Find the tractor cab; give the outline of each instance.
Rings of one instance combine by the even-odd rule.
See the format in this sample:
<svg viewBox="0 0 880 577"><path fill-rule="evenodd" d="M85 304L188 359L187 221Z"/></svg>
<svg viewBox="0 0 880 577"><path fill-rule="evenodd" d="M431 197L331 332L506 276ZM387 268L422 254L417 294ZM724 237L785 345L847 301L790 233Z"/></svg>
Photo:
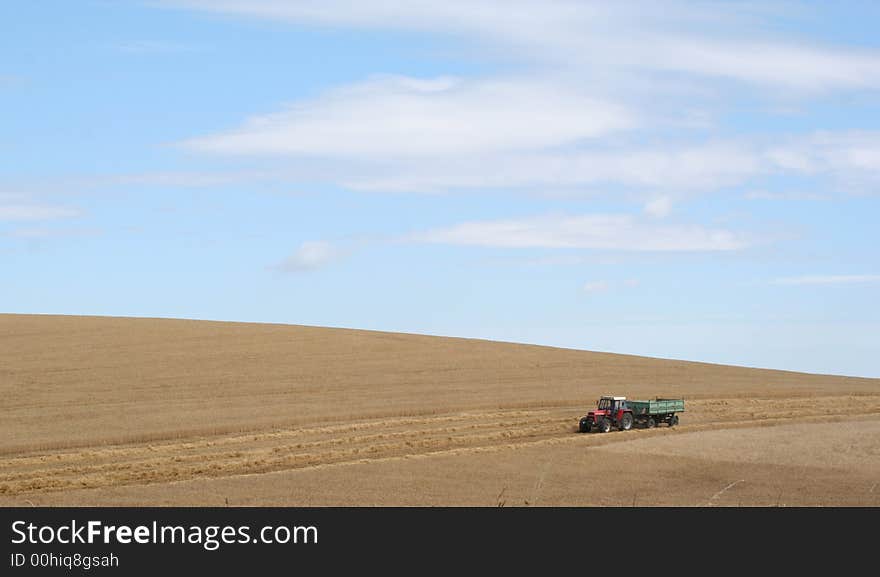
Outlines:
<svg viewBox="0 0 880 577"><path fill-rule="evenodd" d="M597 409L601 411L606 411L615 415L618 411L626 408L626 397L608 396L604 396L597 402Z"/></svg>

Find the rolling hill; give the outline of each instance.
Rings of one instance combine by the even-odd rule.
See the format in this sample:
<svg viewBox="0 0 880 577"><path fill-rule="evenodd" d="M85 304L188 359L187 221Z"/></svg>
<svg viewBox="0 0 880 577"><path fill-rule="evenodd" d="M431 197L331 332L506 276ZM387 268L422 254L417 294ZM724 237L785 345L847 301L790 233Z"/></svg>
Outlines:
<svg viewBox="0 0 880 577"><path fill-rule="evenodd" d="M780 494L795 504L880 504L880 380L786 372L478 340L303 326L160 319L2 314L0 328L0 504L222 504L475 505L686 504L779 504ZM679 427L585 435L574 434L577 417L602 394L622 394L630 397L685 396L688 408Z"/></svg>

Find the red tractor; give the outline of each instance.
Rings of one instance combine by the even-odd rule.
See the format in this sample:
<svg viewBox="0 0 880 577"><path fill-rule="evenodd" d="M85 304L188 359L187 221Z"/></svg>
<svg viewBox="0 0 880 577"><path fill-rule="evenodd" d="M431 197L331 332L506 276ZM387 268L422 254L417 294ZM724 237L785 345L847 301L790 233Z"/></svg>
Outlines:
<svg viewBox="0 0 880 577"><path fill-rule="evenodd" d="M597 402L597 409L590 411L579 420L579 432L584 433L591 432L595 429L602 432L609 432L613 426L622 431L631 429L634 421L633 412L627 405L626 397L616 396L604 396Z"/></svg>

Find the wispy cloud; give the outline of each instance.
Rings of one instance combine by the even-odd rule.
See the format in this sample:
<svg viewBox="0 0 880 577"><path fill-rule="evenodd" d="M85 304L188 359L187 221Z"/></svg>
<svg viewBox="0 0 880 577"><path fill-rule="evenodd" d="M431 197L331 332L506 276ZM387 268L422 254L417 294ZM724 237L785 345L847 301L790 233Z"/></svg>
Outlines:
<svg viewBox="0 0 880 577"><path fill-rule="evenodd" d="M356 191L439 192L458 190L515 190L549 194L559 191L611 194L641 204L641 214L550 215L464 222L408 235L409 241L487 247L672 252L741 250L764 242L754 234L707 224L673 222L673 209L694 196L741 186L762 187L766 180L791 175L833 184L832 190L875 190L880 178L880 133L855 131L715 137L713 112L736 100L738 92L785 107L843 91L880 90L880 51L829 44L769 30L773 18L790 17L793 4L663 2L508 0L365 2L350 0L300 1L168 0L168 6L320 26L406 30L449 35L481 45L480 58L501 57L529 73L481 78L381 76L346 85L231 124L232 128L198 136L176 143L187 150L230 157L262 157L286 167L293 162L328 162L333 168L321 177ZM333 260L327 246L302 247L287 260L287 270L305 270ZM751 199L778 198L781 193L745 193Z"/></svg>
<svg viewBox="0 0 880 577"><path fill-rule="evenodd" d="M644 207L645 213L656 218L663 218L669 215L672 209L672 199L668 196L662 196L649 200Z"/></svg>
<svg viewBox="0 0 880 577"><path fill-rule="evenodd" d="M263 0L168 0L164 5L300 23L358 28L395 29L463 35L483 44L518 53L521 58L542 59L551 65L579 66L596 77L642 72L682 74L730 80L789 91L812 93L838 89L880 88L880 52L824 45L760 32L769 18L787 16L797 9L790 3L774 3L771 8L757 8L754 3L732 3L669 1L661 4L637 0L628 2L528 0L469 0L438 2L427 0L404 2L368 2L357 0L289 1Z"/></svg>
<svg viewBox="0 0 880 577"><path fill-rule="evenodd" d="M604 293L612 290L629 289L633 289L639 286L640 282L636 279L626 279L621 282L617 282L604 280L595 280L586 282L581 288L583 293L590 294Z"/></svg>
<svg viewBox="0 0 880 577"><path fill-rule="evenodd" d="M205 152L239 155L297 155L369 159L454 157L521 150L536 150L571 143L627 128L633 123L630 114L619 105L594 99L561 82L514 78L473 81L445 77L426 79L385 75L362 83L339 88L314 100L298 102L282 112L250 118L240 129L183 141L184 148Z"/></svg>
<svg viewBox="0 0 880 577"><path fill-rule="evenodd" d="M780 285L830 285L851 284L880 283L880 275L814 275L812 276L784 277L771 280L771 284Z"/></svg>
<svg viewBox="0 0 880 577"><path fill-rule="evenodd" d="M175 171L153 172L108 175L89 179L86 185L133 186L145 185L150 186L190 188L218 187L232 185L279 182L292 179L291 175L277 170L224 170L220 171Z"/></svg>
<svg viewBox="0 0 880 577"><path fill-rule="evenodd" d="M603 147L511 155L498 155L478 159L435 160L398 166L392 175L382 177L350 176L348 184L354 188L364 190L425 191L461 188L493 187L594 187L609 184L623 185L633 190L665 191L653 196L644 207L646 212L655 216L667 214L676 195L706 192L743 184L760 177L786 175L832 179L836 189L860 192L875 189L880 180L880 132L857 131L832 134L823 132L796 137L783 137L780 142L769 144L759 139L703 142L690 144L669 144L652 148L603 143ZM767 198L766 194L754 191L749 198Z"/></svg>
<svg viewBox="0 0 880 577"><path fill-rule="evenodd" d="M808 45L800 43L762 40L742 41L722 41L693 37L684 39L660 38L651 56L647 54L649 66L709 76L725 77L754 84L796 91L819 92L837 89L880 88L880 54L876 51L846 49Z"/></svg>
<svg viewBox="0 0 880 577"><path fill-rule="evenodd" d="M738 184L773 169L772 165L754 147L739 142L707 142L691 145L671 144L649 148L604 142L594 147L581 146L567 150L539 150L522 153L501 153L476 157L472 155L452 158L436 157L422 161L396 164L392 167L377 167L374 172L388 173L373 177L369 172L350 173L345 183L353 189L371 191L430 191L473 188L522 187L542 188L573 187L593 187L609 184L620 184L631 188L682 192L705 191Z"/></svg>
<svg viewBox="0 0 880 577"><path fill-rule="evenodd" d="M764 154L776 168L782 171L802 174L807 176L824 175L832 176L841 186L858 189L868 186L874 191L880 183L880 131L848 131L846 132L819 132L786 142L780 145L769 147Z"/></svg>
<svg viewBox="0 0 880 577"><path fill-rule="evenodd" d="M0 204L0 221L37 221L79 217L82 213L79 209L63 206L32 204Z"/></svg>
<svg viewBox="0 0 880 577"><path fill-rule="evenodd" d="M624 214L589 214L576 216L562 215L548 215L521 219L473 221L414 234L409 237L412 241L420 242L506 248L569 248L635 251L727 251L743 249L756 244L757 240L745 234L723 229L712 229L697 225L677 224L657 224Z"/></svg>
<svg viewBox="0 0 880 577"><path fill-rule="evenodd" d="M830 198L829 195L808 192L796 191L777 191L754 190L746 192L743 196L749 200L794 200L798 201L803 200L826 200Z"/></svg>
<svg viewBox="0 0 880 577"><path fill-rule="evenodd" d="M809 134L731 140L708 139L692 131L705 128L711 115L699 107L724 101L731 81L746 84L754 95L798 100L833 91L880 89L880 51L825 45L802 38L760 34L767 23L797 11L791 2L758 7L755 3L621 2L506 0L371 2L350 0L298 1L168 0L166 6L324 26L452 33L494 49L480 54L498 54L529 66L530 75L478 78L382 76L337 88L311 99L293 102L280 111L253 116L234 128L185 140L178 144L187 149L212 154L330 160L337 163L326 177L355 190L432 192L484 188L580 189L615 184L646 191L645 214L668 217L674 199L740 185L767 175L791 174L832 177L841 189L866 191L880 179L880 137L875 133ZM659 127L676 127L676 140L643 138Z"/></svg>
<svg viewBox="0 0 880 577"><path fill-rule="evenodd" d="M32 240L39 239L62 238L78 237L97 236L104 233L103 229L93 228L75 228L26 227L22 228L17 228L4 233L7 237Z"/></svg>
<svg viewBox="0 0 880 577"><path fill-rule="evenodd" d="M585 283L582 287L582 292L587 294L591 294L607 292L609 289L609 282L602 280L597 281L590 281Z"/></svg>
<svg viewBox="0 0 880 577"><path fill-rule="evenodd" d="M326 266L347 256L348 252L331 243L324 241L305 241L293 253L284 260L273 267L277 270L291 273L315 270Z"/></svg>
<svg viewBox="0 0 880 577"><path fill-rule="evenodd" d="M492 100L466 102L454 95L448 103L440 93L424 94L426 107L398 105L385 94L373 93L374 101L332 97L294 104L287 112L251 120L239 130L192 139L180 145L200 152L240 156L282 156L288 158L336 160L332 170L323 171L317 164L294 171L251 171L246 174L192 175L184 180L210 184L226 181L294 179L308 173L311 178L328 179L354 190L386 192L432 192L477 188L564 189L593 189L611 184L648 192L645 212L658 218L669 215L675 198L744 184L765 176L790 175L832 179L836 190L862 192L875 190L880 178L880 132L816 133L796 138L787 136L772 144L756 139L663 144L650 147L629 145L625 140L593 140L605 132L629 131L633 117L619 108L599 120L603 103L578 105L575 95L567 106L556 106L544 116L524 112L528 107L545 107L536 101L527 105L529 89L521 89L522 112L511 102L494 116L483 112L493 107ZM749 199L770 197L759 191L750 193ZM167 176L169 183L182 177Z"/></svg>

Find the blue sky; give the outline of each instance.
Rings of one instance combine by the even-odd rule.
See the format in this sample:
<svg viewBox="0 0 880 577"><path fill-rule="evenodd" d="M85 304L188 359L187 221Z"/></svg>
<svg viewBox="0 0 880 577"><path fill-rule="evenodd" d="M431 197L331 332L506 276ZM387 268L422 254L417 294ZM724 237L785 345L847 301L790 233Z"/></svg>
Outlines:
<svg viewBox="0 0 880 577"><path fill-rule="evenodd" d="M762 367L880 377L880 231L880 40L875 33L880 7L876 2L576 2L483 0L434 2L173 0L145 2L3 2L0 10L0 225L0 310L5 312L177 317L322 325L474 337Z"/></svg>

